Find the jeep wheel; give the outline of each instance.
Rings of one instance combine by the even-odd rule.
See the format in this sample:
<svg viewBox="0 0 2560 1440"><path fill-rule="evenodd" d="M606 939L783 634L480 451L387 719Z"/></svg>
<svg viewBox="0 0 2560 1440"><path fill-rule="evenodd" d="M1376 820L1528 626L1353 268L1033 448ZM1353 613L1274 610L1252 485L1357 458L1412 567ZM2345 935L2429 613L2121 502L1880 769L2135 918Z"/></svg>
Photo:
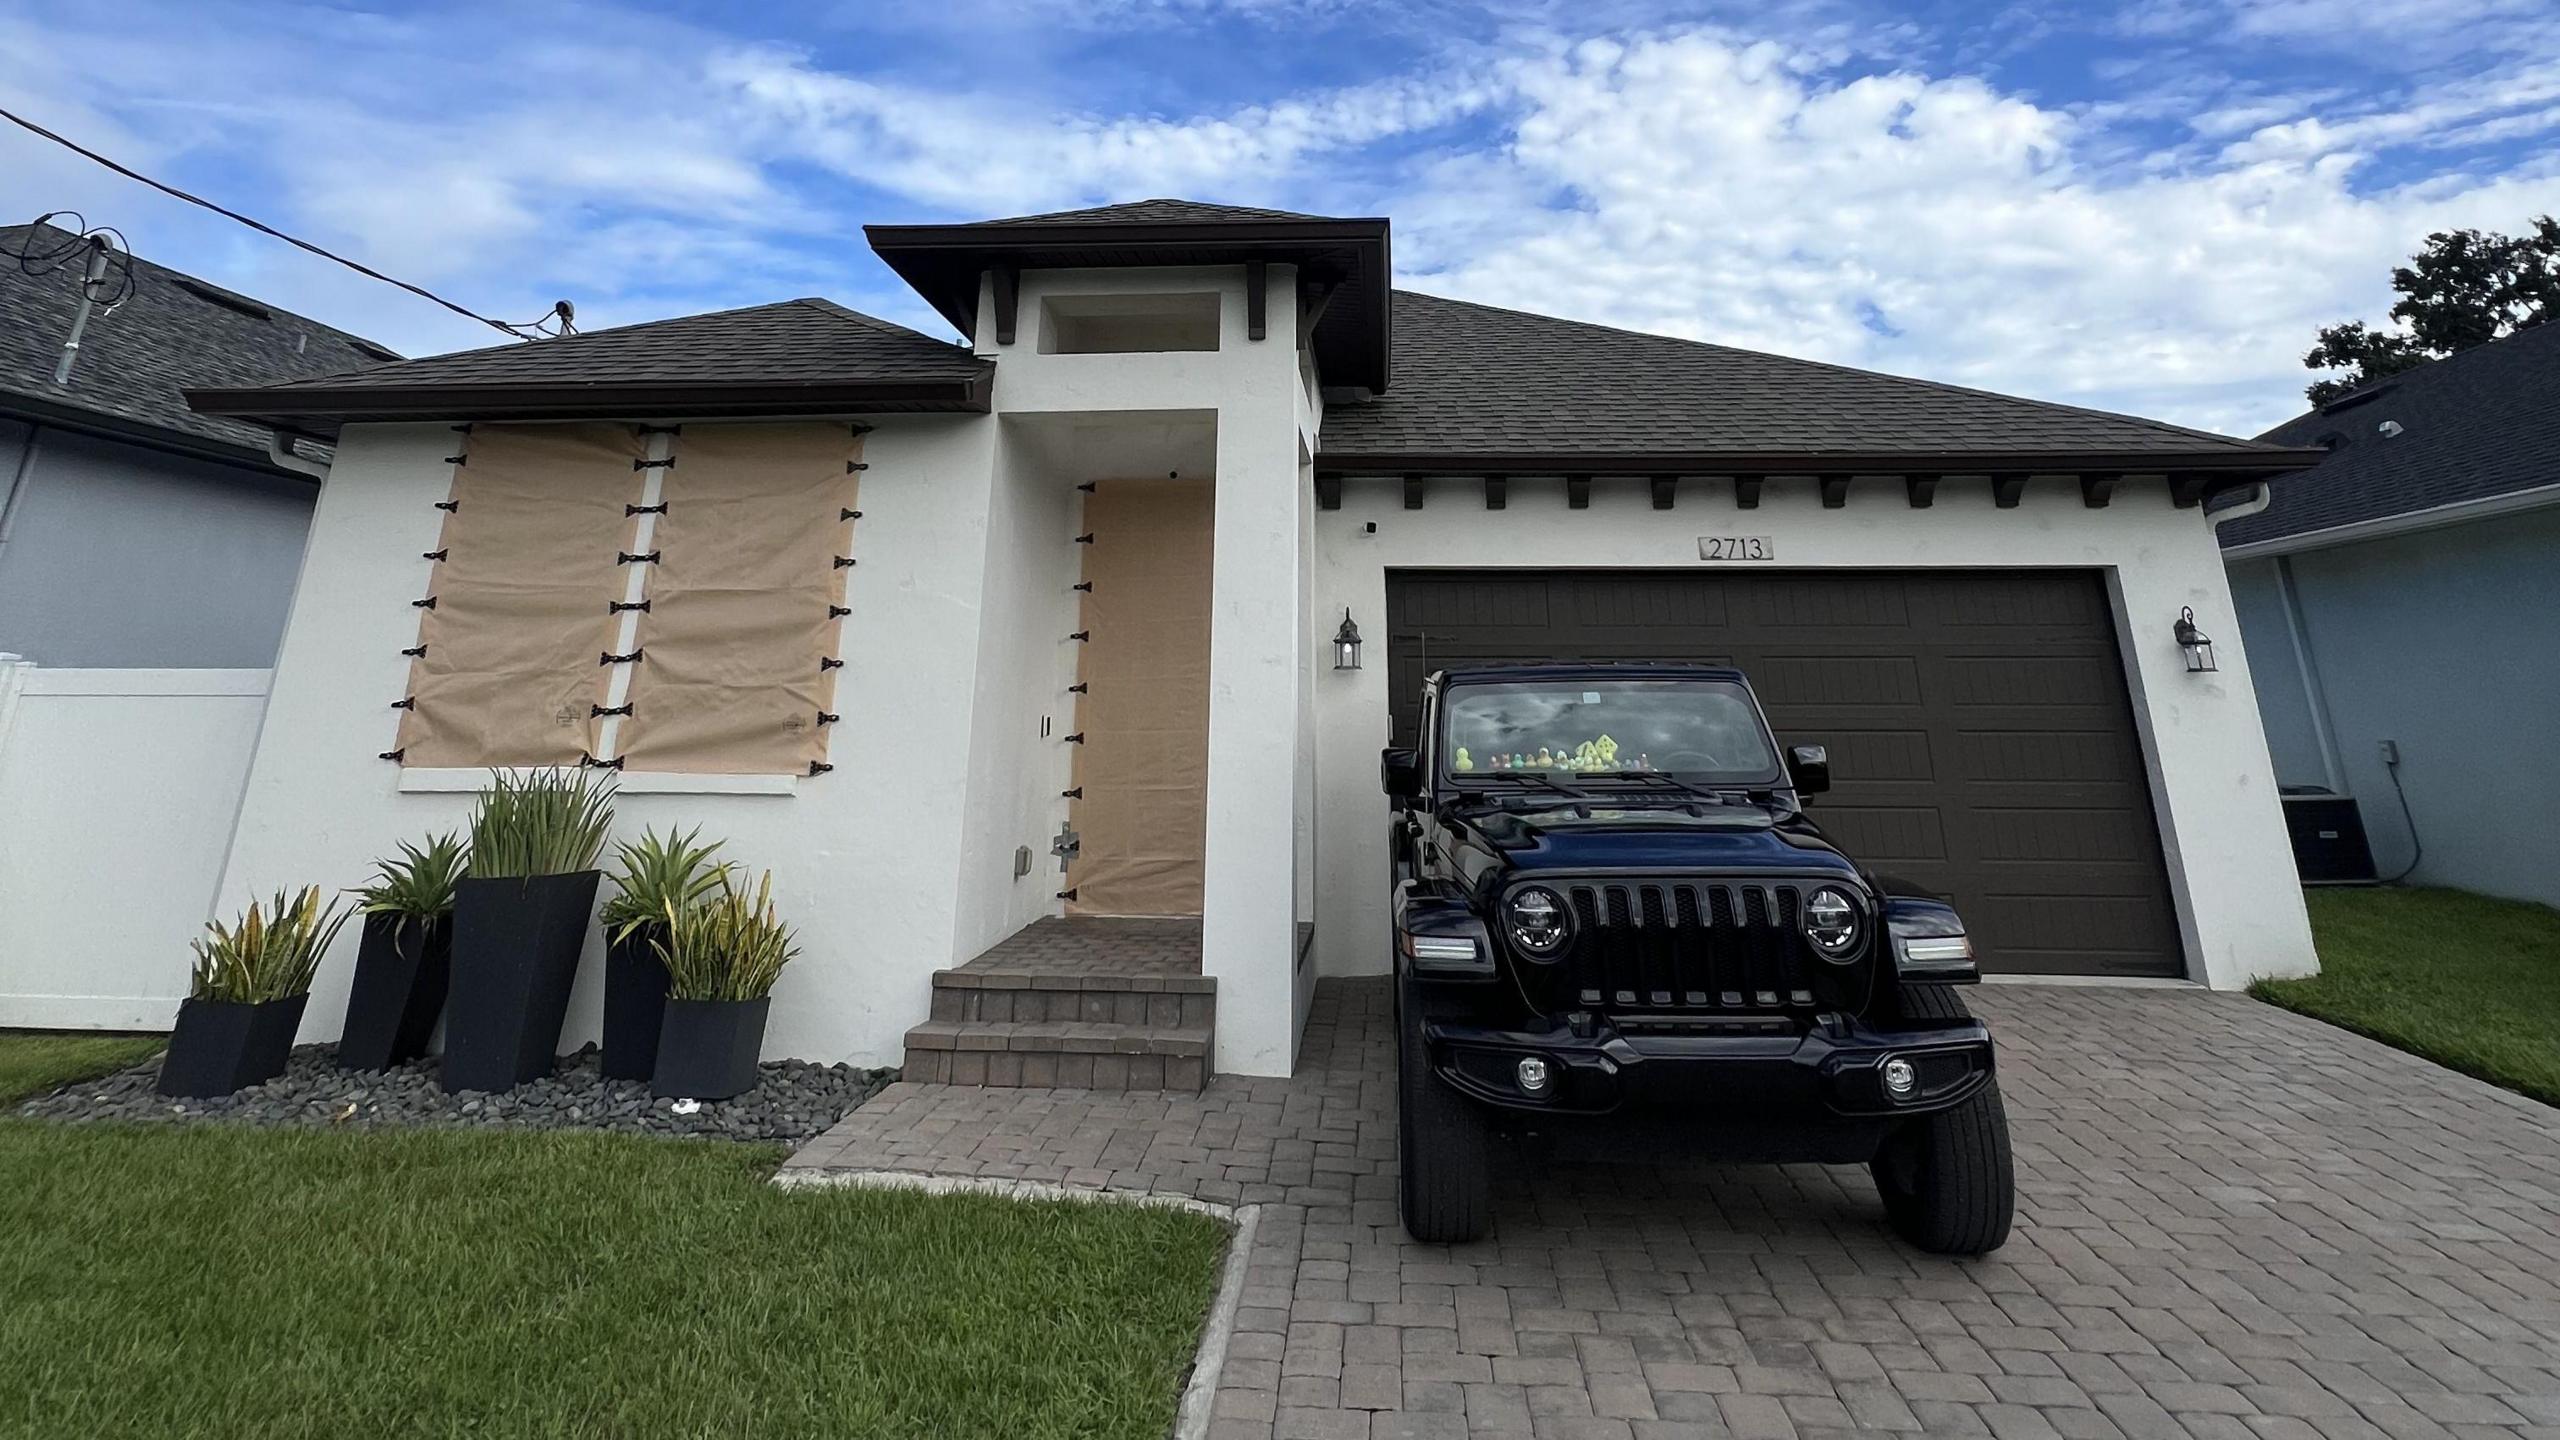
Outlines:
<svg viewBox="0 0 2560 1440"><path fill-rule="evenodd" d="M1476 1104L1455 1093L1431 1071L1417 1006L1398 1006L1400 1207L1405 1227L1415 1240L1426 1243L1455 1243L1479 1239L1490 1223L1490 1170L1488 1125Z"/></svg>
<svg viewBox="0 0 2560 1440"><path fill-rule="evenodd" d="M1911 1245L1936 1254L1977 1255L1999 1248L2009 1235L2014 1203L2012 1156L2004 1108L1995 1082L1951 1109L1905 1121L1889 1136L1870 1167L1892 1228Z"/></svg>

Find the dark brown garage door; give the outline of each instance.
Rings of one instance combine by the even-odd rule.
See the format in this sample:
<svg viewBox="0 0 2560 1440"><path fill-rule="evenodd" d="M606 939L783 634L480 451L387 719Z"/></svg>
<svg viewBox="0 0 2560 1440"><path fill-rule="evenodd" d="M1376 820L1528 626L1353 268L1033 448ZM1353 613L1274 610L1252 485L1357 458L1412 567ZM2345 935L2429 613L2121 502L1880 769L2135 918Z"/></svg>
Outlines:
<svg viewBox="0 0 2560 1440"><path fill-rule="evenodd" d="M1422 676L1455 663L1555 659L1665 659L1729 662L1748 672L1783 741L1829 745L1836 788L1813 807L1820 824L1864 863L1952 897L1967 917L1990 969L2012 972L2177 975L2185 969L2109 608L2095 573L2070 571L1663 573L1659 572L1410 572L1388 575L1389 659L1398 743L1411 743Z"/></svg>

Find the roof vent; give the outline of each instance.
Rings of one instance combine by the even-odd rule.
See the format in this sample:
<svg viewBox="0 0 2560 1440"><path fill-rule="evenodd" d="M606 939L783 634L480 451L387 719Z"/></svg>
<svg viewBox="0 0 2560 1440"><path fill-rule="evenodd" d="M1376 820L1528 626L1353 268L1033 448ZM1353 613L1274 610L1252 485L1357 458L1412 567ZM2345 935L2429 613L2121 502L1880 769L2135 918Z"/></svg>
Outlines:
<svg viewBox="0 0 2560 1440"><path fill-rule="evenodd" d="M171 276L171 283L180 289L211 303L258 320L271 322L274 314L270 309L246 298L184 276Z"/></svg>
<svg viewBox="0 0 2560 1440"><path fill-rule="evenodd" d="M2386 439L2396 438L2404 432L2404 427L2397 420L2383 420L2377 428L2379 434Z"/></svg>
<svg viewBox="0 0 2560 1440"><path fill-rule="evenodd" d="M2399 384L2395 381L2372 387L2350 394L2321 407L2320 414L2333 414L2371 402L2396 391Z"/></svg>
<svg viewBox="0 0 2560 1440"><path fill-rule="evenodd" d="M395 362L404 358L398 353L380 345L362 339L350 338L348 342L351 347L363 354L384 362Z"/></svg>

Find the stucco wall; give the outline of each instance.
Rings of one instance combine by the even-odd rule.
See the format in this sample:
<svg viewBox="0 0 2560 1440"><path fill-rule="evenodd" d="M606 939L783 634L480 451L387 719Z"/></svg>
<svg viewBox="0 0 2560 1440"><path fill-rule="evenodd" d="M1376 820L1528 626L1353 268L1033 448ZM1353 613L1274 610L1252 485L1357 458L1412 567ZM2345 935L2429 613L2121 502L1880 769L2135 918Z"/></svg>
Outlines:
<svg viewBox="0 0 2560 1440"><path fill-rule="evenodd" d="M2344 777L2335 773L2319 728L2321 720L2313 698L2319 688L2317 673L2287 611L2284 582L2277 559L2270 558L2234 563L2228 567L2238 629L2246 638L2255 663L2257 700L2278 782L2285 786L2306 785L2337 789Z"/></svg>
<svg viewBox="0 0 2560 1440"><path fill-rule="evenodd" d="M1311 619L1328 635L1346 606L1382 651L1387 569L1521 567L1698 569L1697 536L1740 531L1770 537L1786 568L2085 567L2102 571L2116 611L2137 727L2145 744L2169 877L2193 977L2226 988L2256 976L2308 973L2316 964L2275 796L2274 780L2220 556L2201 512L2173 508L2159 479L2127 479L2106 510L2086 509L2076 487L2060 479L2031 483L2018 509L1995 509L1985 480L1946 480L1932 509L1910 509L1898 484L1853 485L1845 510L1822 510L1811 482L1773 482L1757 511L1738 512L1724 483L1685 481L1677 510L1656 512L1641 481L1595 482L1589 510L1568 511L1562 481L1513 482L1506 510L1485 511L1478 488L1459 481L1435 482L1423 512L1404 511L1399 484L1352 479L1340 510L1316 516ZM1382 655L1358 672L1317 674L1319 953L1325 974L1374 973L1387 967L1387 811L1377 786L1376 752L1388 739L1388 673ZM2218 674L2188 675L2170 631L2182 605L2211 633L2229 633Z"/></svg>
<svg viewBox="0 0 2560 1440"><path fill-rule="evenodd" d="M2409 809L2426 852L2410 880L2560 905L2560 740L2560 508L2286 556L2346 790L2357 798L2381 874L2394 875L2412 859L2411 839L2378 749L2382 740L2397 742ZM2276 686L2271 677L2260 703L2282 780L2324 784L2304 691ZM2250 595L2240 625L2256 653L2286 634L2272 583L2275 560L2259 559L2233 565L2236 587Z"/></svg>
<svg viewBox="0 0 2560 1440"><path fill-rule="evenodd" d="M636 838L644 826L703 826L741 864L774 870L777 903L799 930L802 955L777 986L766 1054L883 1065L901 1057L903 1031L925 1013L929 972L956 961L955 884L972 873L963 859L996 426L979 417L885 419L869 438L837 708L831 775L797 781L786 794L643 794L636 776L619 802L615 835ZM390 745L416 612L438 524L452 436L444 425L350 426L314 519L312 545L285 639L221 896L226 906L283 885L353 886L397 840L462 824L472 801L466 793L403 793L400 768L375 757ZM341 1025L355 938L351 930L320 971L303 1039L333 1038ZM594 1036L601 999L601 939L593 936L563 1042L572 1046Z"/></svg>
<svg viewBox="0 0 2560 1440"><path fill-rule="evenodd" d="M22 654L50 667L264 668L275 659L315 495L310 482L40 427L0 552L0 651ZM28 442L26 425L0 420L0 494L20 471Z"/></svg>

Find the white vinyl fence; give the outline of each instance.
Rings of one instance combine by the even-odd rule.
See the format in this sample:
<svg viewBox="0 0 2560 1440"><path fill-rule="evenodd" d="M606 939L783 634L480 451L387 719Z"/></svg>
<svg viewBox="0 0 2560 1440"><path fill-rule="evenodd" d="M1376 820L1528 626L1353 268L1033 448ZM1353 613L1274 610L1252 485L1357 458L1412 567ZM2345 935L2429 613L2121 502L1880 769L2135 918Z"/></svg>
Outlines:
<svg viewBox="0 0 2560 1440"><path fill-rule="evenodd" d="M191 940L200 933L214 900L272 675L266 670L49 669L0 655L0 1027L166 1030L186 989Z"/></svg>

